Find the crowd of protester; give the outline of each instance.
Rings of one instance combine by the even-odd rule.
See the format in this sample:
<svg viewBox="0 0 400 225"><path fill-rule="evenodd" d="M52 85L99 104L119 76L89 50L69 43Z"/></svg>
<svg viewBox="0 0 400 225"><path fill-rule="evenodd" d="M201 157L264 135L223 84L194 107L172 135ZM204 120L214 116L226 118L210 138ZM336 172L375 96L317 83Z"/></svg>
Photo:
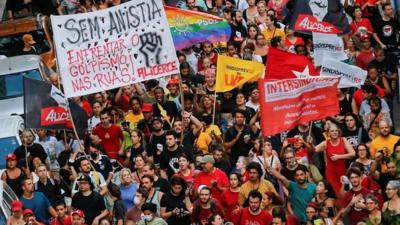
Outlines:
<svg viewBox="0 0 400 225"><path fill-rule="evenodd" d="M177 52L180 65L180 74L171 77L148 81L72 99L87 112L87 131L84 138L78 139L72 131L58 131L39 129L34 132L28 130L22 133L23 144L7 157L7 167L1 177L20 198L11 204L12 213L6 224L96 225L101 224L123 225L194 224L220 225L229 222L238 225L293 225L297 224L314 225L400 225L400 137L394 134L393 104L397 104L398 92L397 54L399 50L399 23L390 1L344 1L344 7L349 18L351 33L343 36L349 63L369 71L366 82L360 89L352 88L338 90L340 114L323 120L300 124L292 130L268 137L261 137L260 124L259 91L255 82L249 82L234 90L215 94L217 57L221 54L265 63L268 57L268 49L272 47L313 58L312 37L292 31L287 25L296 2L292 0L188 0L165 2L186 9L206 12L225 18L233 30L228 43L203 43ZM7 0L7 17L14 18L32 13L55 14L63 15L95 11L121 4L122 0L93 0L23 1ZM47 79L57 86L62 86L57 73Z"/></svg>

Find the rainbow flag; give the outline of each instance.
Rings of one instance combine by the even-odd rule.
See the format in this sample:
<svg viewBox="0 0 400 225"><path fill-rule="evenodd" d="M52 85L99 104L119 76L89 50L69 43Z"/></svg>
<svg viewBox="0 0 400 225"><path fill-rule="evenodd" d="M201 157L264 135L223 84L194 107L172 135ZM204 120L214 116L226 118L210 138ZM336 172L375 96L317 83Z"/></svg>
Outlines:
<svg viewBox="0 0 400 225"><path fill-rule="evenodd" d="M175 7L165 6L165 10L176 50L180 50L202 42L208 41L213 43L218 42L226 42L229 40L231 33L231 29L229 23L223 19L219 17L204 13L176 8Z"/></svg>

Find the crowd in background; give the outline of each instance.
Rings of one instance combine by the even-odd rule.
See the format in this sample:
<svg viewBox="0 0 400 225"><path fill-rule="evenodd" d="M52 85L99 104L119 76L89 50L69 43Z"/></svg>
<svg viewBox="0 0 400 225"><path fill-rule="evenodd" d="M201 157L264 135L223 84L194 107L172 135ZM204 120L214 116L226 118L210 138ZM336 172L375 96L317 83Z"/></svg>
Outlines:
<svg viewBox="0 0 400 225"><path fill-rule="evenodd" d="M340 224L357 225L400 225L400 137L394 134L393 108L398 102L398 82L399 22L390 1L343 1L344 8L349 18L351 33L343 36L349 64L355 65L368 71L366 82L360 89L352 88L338 90L340 114L323 120L300 124L292 130L267 137L261 137L260 126L259 92L256 82L249 82L231 91L215 94L217 58L219 54L265 63L268 59L268 49L272 47L313 58L313 44L311 35L299 34L288 27L295 0L201 0L169 1L165 4L173 4L185 9L200 11L223 17L230 23L232 33L228 43L203 43L177 52L180 65L180 74L156 80L152 80L86 96L74 97L73 101L84 109L87 115L87 131L84 138L78 139L72 131L58 131L39 129L34 132L27 130L20 136L24 143L11 154L7 155L7 167L1 177L20 198L11 205L12 216L8 218L8 224L48 224L57 225L110 224L114 225L205 224L219 225L228 222L239 225L285 224L328 225ZM15 18L33 13L60 15L90 12L122 4L121 0L90 0L26 1L7 0L6 8L8 18ZM57 73L46 79L54 85L63 86Z"/></svg>

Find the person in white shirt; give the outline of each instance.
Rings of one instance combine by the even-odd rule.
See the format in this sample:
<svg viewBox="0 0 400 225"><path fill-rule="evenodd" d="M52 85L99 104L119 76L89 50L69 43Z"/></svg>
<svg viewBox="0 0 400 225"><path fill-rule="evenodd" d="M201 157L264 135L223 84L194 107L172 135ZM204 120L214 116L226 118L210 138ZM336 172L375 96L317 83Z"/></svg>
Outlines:
<svg viewBox="0 0 400 225"><path fill-rule="evenodd" d="M103 108L100 102L96 101L92 103L92 107L93 115L92 117L88 119L88 131L91 135L92 130L101 122L100 119L100 113L103 109Z"/></svg>

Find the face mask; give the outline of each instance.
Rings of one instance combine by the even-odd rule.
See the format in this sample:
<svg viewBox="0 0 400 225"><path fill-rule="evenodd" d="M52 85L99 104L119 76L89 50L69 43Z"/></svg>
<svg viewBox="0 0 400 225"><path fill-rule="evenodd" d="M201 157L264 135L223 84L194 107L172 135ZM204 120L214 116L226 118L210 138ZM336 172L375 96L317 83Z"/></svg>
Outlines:
<svg viewBox="0 0 400 225"><path fill-rule="evenodd" d="M153 216L152 218L152 215L145 215L144 214L143 219L148 222L152 220Z"/></svg>
<svg viewBox="0 0 400 225"><path fill-rule="evenodd" d="M140 204L140 200L141 201L139 197L135 196L134 199L134 204Z"/></svg>

